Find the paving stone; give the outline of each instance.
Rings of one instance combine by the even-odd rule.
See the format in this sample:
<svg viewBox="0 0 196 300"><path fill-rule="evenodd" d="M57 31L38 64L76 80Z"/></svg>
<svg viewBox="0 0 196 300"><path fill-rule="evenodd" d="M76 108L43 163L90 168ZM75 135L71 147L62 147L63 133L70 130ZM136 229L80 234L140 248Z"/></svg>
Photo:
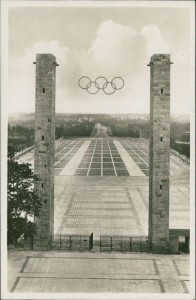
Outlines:
<svg viewBox="0 0 196 300"><path fill-rule="evenodd" d="M50 293L54 292L58 293L75 292L108 292L165 293L187 293L189 289L189 277L187 274L182 280L173 264L172 259L177 260L177 256L144 254L115 254L99 253L47 252L30 252L25 262L21 259L22 268L16 273L17 279L12 286L12 292L17 292L26 293L33 292ZM15 255L9 255L11 264L14 268L14 262L21 254L16 252ZM188 266L189 261L182 256L179 260L186 261Z"/></svg>
<svg viewBox="0 0 196 300"><path fill-rule="evenodd" d="M119 176L117 165L122 163L119 153L112 150L112 142L105 142L108 150L110 145L107 155L113 159L116 170L118 176L115 176L114 167L110 169L103 169L103 176L98 175L93 175L86 178L88 168L78 168L74 176L56 176L55 181L55 227L56 233L71 234L89 234L92 232L99 238L100 235L140 235L147 234L148 222L148 180L145 176L141 177ZM170 193L170 228L189 228L189 177L187 176L189 167L176 159L172 158L175 173L171 176ZM189 288L189 264L185 258L184 262L179 255L177 259L172 256L165 256L172 264L155 261L160 274L159 281L154 279L152 284L147 285L138 284L136 290L141 291L146 291L151 289L153 285L155 290L163 288L165 292L173 292L186 293ZM120 143L126 148L127 152L129 147L124 145L126 141L134 150L130 154L138 167L148 166L138 157L137 153L148 163L147 154L143 153L145 149L141 144L134 141L119 139ZM59 164L66 163L66 159L73 157L72 152L64 158L62 157L77 143L72 143L69 148L59 154L61 160ZM34 289L38 282L31 278L23 284L29 289ZM45 283L48 289L54 290L58 286L63 289L59 283L49 282L45 279ZM84 288L80 281L73 280L72 283L73 288ZM83 160L88 160L88 167L91 161L94 145L88 153L90 154L85 158L85 154ZM127 284L124 285L125 280L119 282L118 290L127 290ZM94 156L93 159L97 158L103 162L100 148ZM23 285L20 279L16 288L23 290ZM92 289L99 287L98 283L94 281ZM53 268L57 270L58 266L51 265L49 271ZM113 172L113 175L104 175L104 172ZM85 282L85 286L90 286L89 282ZM103 279L108 273L104 271ZM126 282L130 280L136 280L129 277ZM149 276L144 280L152 280ZM33 264L36 268L36 259ZM142 172L148 172L148 168ZM105 289L109 289L106 284ZM183 172L186 177L182 176ZM83 140L80 145L85 141ZM102 284L103 287L105 281Z"/></svg>

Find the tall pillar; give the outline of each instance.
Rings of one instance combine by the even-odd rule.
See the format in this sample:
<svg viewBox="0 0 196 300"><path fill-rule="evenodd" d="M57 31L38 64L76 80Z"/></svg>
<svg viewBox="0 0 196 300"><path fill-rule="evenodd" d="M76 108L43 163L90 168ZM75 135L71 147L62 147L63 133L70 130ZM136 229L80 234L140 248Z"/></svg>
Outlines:
<svg viewBox="0 0 196 300"><path fill-rule="evenodd" d="M149 238L151 250L154 253L169 253L169 188L170 166L170 63L170 55L158 54L154 54L151 58L149 65L150 67L150 140L150 161L149 184Z"/></svg>
<svg viewBox="0 0 196 300"><path fill-rule="evenodd" d="M34 166L35 174L38 178L38 181L35 187L41 199L42 207L39 216L34 219L38 227L37 233L34 237L33 242L33 250L49 250L51 238L53 234L54 224L54 172L53 167L54 163L55 143L55 97L56 65L56 59L54 55L50 54L36 54L36 94L35 117L35 143Z"/></svg>

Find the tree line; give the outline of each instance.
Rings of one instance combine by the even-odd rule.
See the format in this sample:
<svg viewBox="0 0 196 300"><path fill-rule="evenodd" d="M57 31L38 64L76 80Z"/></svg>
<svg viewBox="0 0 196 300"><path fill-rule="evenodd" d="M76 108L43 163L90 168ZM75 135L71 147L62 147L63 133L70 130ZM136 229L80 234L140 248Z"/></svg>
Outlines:
<svg viewBox="0 0 196 300"><path fill-rule="evenodd" d="M33 145L34 145L34 140L35 132L34 128L30 128L23 126L19 125L15 125L15 126L8 125L8 145L14 149L16 153L24 149Z"/></svg>
<svg viewBox="0 0 196 300"><path fill-rule="evenodd" d="M121 137L144 138L149 139L149 120L137 119L132 120L128 119L123 120L118 118L111 118L103 116L96 116L96 120L84 120L80 121L70 120L61 124L58 123L56 126L55 135L56 139L62 138L81 137L86 137L91 136L96 123L100 123L104 126L109 128L110 134L114 137ZM177 151L181 154L190 157L190 146L188 143L190 140L189 135L183 135L183 133L190 131L190 123L188 122L184 123L180 122L171 122L170 131L170 144L171 148ZM34 145L34 128L30 128L23 126L12 126L8 125L8 145L13 147L16 152L20 151L30 146ZM187 141L187 144L183 143L178 143L178 141Z"/></svg>

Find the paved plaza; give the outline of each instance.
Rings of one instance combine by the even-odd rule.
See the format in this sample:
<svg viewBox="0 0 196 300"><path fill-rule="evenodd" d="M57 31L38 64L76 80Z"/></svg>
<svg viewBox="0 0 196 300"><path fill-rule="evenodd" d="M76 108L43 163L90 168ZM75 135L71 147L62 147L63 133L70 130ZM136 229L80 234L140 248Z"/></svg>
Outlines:
<svg viewBox="0 0 196 300"><path fill-rule="evenodd" d="M93 231L95 239L102 234L117 235L147 235L148 225L148 177L128 177L124 178L112 177L108 177L104 180L101 178L89 177L87 181L84 177L66 177L56 176L55 181L55 233L62 234L89 234ZM174 182L170 190L170 228L189 229L189 193L188 186L179 186Z"/></svg>
<svg viewBox="0 0 196 300"><path fill-rule="evenodd" d="M147 141L135 139L122 138L117 139L107 138L77 138L73 139L62 140L60 144L56 144L55 162L54 167L56 175L62 174L60 175L89 176L140 176L149 175L149 154ZM171 153L170 164L170 176L179 176L183 174L183 177L189 177L189 165L185 164L172 154ZM34 163L34 154L33 150L19 157L19 161L30 163L33 167ZM70 161L72 164L72 174L70 174ZM72 162L77 161L77 164ZM139 172L140 169L143 172ZM69 161L69 165L67 165Z"/></svg>
<svg viewBox="0 0 196 300"><path fill-rule="evenodd" d="M149 164L148 147L144 144L138 142L133 139L106 139L99 139L83 140L82 146L80 140L71 145L71 147L76 147L80 146L76 152L70 153L70 145L68 141L62 143L57 150L56 160L59 159L58 166L56 170L55 183L55 234L87 234L94 233L94 238L98 239L100 235L126 235L135 236L148 235L148 184ZM182 162L177 158L171 155L170 211L170 229L189 229L189 166ZM66 152L71 158L69 162L66 159ZM64 175L72 173L73 176ZM74 167L70 169L71 164ZM83 150L85 146L86 151Z"/></svg>
<svg viewBox="0 0 196 300"><path fill-rule="evenodd" d="M90 138L79 138L70 140L62 140L56 147L55 162L54 166L55 170L55 191L54 234L89 234L93 231L94 239L99 239L100 235L120 235L139 236L148 235L148 186L149 164L148 145L146 141L136 139ZM189 229L189 166L171 154L170 165L170 229ZM33 152L24 155L20 160L33 162Z"/></svg>
<svg viewBox="0 0 196 300"><path fill-rule="evenodd" d="M189 255L184 255L178 256L143 254L145 253L135 254L134 253L128 254L110 253L105 254L101 253L82 253L52 252L23 252L16 254L14 251L9 254L9 263L8 270L12 271L8 284L8 288L13 292L18 293L31 292L42 293L79 293L89 292L93 293L109 292L154 293L188 293L189 289Z"/></svg>
<svg viewBox="0 0 196 300"><path fill-rule="evenodd" d="M149 165L148 144L135 139L91 138L79 138L75 139L64 140L56 146L55 163L55 176L54 229L55 235L64 234L89 234L93 232L95 242L100 240L100 235L143 236L148 236L148 185ZM9 289L13 292L102 292L161 293L189 293L189 255L156 255L144 253L101 253L95 246L91 252L85 253L52 251L48 252L9 252ZM189 166L171 154L170 165L170 229L189 229ZM24 155L19 160L32 163L33 159L33 152Z"/></svg>

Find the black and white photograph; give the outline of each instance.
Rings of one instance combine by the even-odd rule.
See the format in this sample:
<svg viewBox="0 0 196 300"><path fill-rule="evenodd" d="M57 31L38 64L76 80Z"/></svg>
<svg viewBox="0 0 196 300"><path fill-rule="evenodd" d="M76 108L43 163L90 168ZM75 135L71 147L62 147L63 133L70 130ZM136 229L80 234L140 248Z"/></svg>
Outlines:
<svg viewBox="0 0 196 300"><path fill-rule="evenodd" d="M1 7L1 202L1 299L183 299L195 299L195 56L195 1L118 1L14 0L2 0Z"/></svg>

